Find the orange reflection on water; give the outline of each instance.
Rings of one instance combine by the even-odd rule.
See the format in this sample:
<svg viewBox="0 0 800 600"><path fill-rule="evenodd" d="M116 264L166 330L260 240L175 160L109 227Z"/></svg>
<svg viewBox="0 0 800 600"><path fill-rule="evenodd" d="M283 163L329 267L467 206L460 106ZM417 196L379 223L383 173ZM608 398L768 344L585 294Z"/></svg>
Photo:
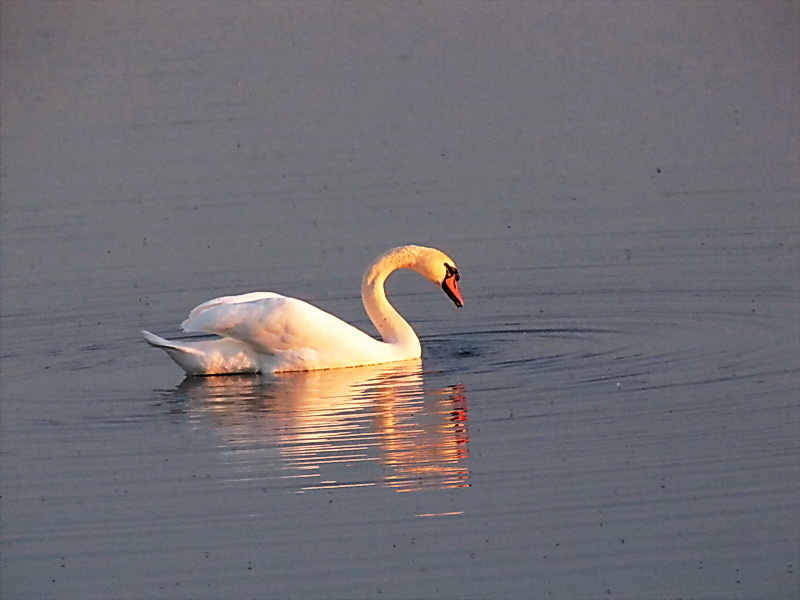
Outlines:
<svg viewBox="0 0 800 600"><path fill-rule="evenodd" d="M469 474L464 465L468 454L467 405L466 394L462 385L459 384L422 395L419 402L396 402L394 398L379 401L379 410L376 416L381 437L381 449L385 464L391 468L385 479L388 485L400 491L408 491L422 487L460 487L466 485Z"/></svg>
<svg viewBox="0 0 800 600"><path fill-rule="evenodd" d="M211 421L222 434L223 446L241 477L253 477L253 471L278 466L278 478L286 484L295 481L302 491L383 484L399 491L432 488L464 487L468 485L468 410L466 389L460 383L441 389L426 389L420 360L371 367L285 374L278 377L211 377L187 379L177 390L188 396L192 413L201 417L200 423Z"/></svg>

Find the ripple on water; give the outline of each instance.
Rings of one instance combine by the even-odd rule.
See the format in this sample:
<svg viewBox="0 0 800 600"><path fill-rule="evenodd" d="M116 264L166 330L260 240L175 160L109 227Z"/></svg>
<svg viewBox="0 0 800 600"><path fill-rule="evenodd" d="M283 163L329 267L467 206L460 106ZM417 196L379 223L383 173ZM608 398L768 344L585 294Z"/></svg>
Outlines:
<svg viewBox="0 0 800 600"><path fill-rule="evenodd" d="M576 317L577 311L564 318L564 324L555 323L553 318L543 318L541 327L519 327L511 323L504 327L436 336L427 341L426 354L456 370L486 375L483 380L489 389L541 388L548 375L558 374L563 377L557 384L563 387L588 386L610 381L628 391L696 386L747 379L763 380L768 377L788 377L798 372L784 359L796 350L791 331L797 324L787 323L773 312L758 310L747 300L707 302L708 298L698 295L688 295L680 300L664 295L650 299L658 305L637 306L635 310L603 310L589 317Z"/></svg>

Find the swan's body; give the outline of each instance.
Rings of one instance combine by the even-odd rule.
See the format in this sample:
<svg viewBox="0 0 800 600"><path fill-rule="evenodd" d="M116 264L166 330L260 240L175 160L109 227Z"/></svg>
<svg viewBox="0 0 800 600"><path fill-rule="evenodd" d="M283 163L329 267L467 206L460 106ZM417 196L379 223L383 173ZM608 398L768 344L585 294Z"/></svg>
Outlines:
<svg viewBox="0 0 800 600"><path fill-rule="evenodd" d="M362 298L366 311L384 340L377 340L334 316L303 301L270 292L257 292L213 299L194 308L182 325L184 331L218 334L222 339L194 342L181 342L167 340L146 331L141 332L147 342L166 351L178 365L191 375L209 375L236 373L303 371L372 365L421 357L421 345L413 329L397 312L385 297L384 282L390 273L401 268L412 269L441 286L458 307L464 305L457 284L459 277L454 261L439 250L411 245L393 249L376 259L368 268L362 280Z"/></svg>

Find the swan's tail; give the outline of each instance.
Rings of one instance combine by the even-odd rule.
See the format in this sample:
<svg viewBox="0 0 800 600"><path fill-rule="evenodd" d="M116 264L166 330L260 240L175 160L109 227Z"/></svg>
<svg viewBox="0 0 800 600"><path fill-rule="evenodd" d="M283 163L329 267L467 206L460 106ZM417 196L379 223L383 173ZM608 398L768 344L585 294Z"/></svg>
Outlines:
<svg viewBox="0 0 800 600"><path fill-rule="evenodd" d="M143 337L151 346L161 348L175 348L177 347L175 343L160 337L145 330L141 331Z"/></svg>
<svg viewBox="0 0 800 600"><path fill-rule="evenodd" d="M188 374L201 374L205 372L205 355L191 343L182 343L168 340L142 329L142 334L147 343L154 347L162 349Z"/></svg>
<svg viewBox="0 0 800 600"><path fill-rule="evenodd" d="M193 355L201 354L197 350L193 348L191 343L182 343L168 340L144 330L141 331L144 338L151 346L163 349L167 351L173 350Z"/></svg>
<svg viewBox="0 0 800 600"><path fill-rule="evenodd" d="M254 373L260 370L256 358L243 343L230 339L225 339L194 342L180 342L168 340L142 329L142 336L151 346L162 349L189 375L208 375L230 373Z"/></svg>

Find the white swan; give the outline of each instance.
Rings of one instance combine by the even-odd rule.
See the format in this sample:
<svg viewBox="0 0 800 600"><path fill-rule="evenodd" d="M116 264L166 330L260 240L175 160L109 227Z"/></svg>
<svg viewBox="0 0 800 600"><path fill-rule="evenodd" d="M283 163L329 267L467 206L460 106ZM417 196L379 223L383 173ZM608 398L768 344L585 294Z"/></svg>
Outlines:
<svg viewBox="0 0 800 600"><path fill-rule="evenodd" d="M270 292L257 292L213 299L194 308L181 327L188 332L205 332L219 335L222 339L194 342L183 342L167 340L146 331L141 332L148 343L165 351L189 375L212 375L216 374L303 371L372 365L421 357L420 341L412 328L397 312L385 297L384 282L390 273L403 267L414 270L441 287L458 308L464 305L458 286L459 275L453 260L437 249L411 245L391 249L378 258L367 268L362 281L362 300L369 317L384 340L379 341L328 313L303 301Z"/></svg>

